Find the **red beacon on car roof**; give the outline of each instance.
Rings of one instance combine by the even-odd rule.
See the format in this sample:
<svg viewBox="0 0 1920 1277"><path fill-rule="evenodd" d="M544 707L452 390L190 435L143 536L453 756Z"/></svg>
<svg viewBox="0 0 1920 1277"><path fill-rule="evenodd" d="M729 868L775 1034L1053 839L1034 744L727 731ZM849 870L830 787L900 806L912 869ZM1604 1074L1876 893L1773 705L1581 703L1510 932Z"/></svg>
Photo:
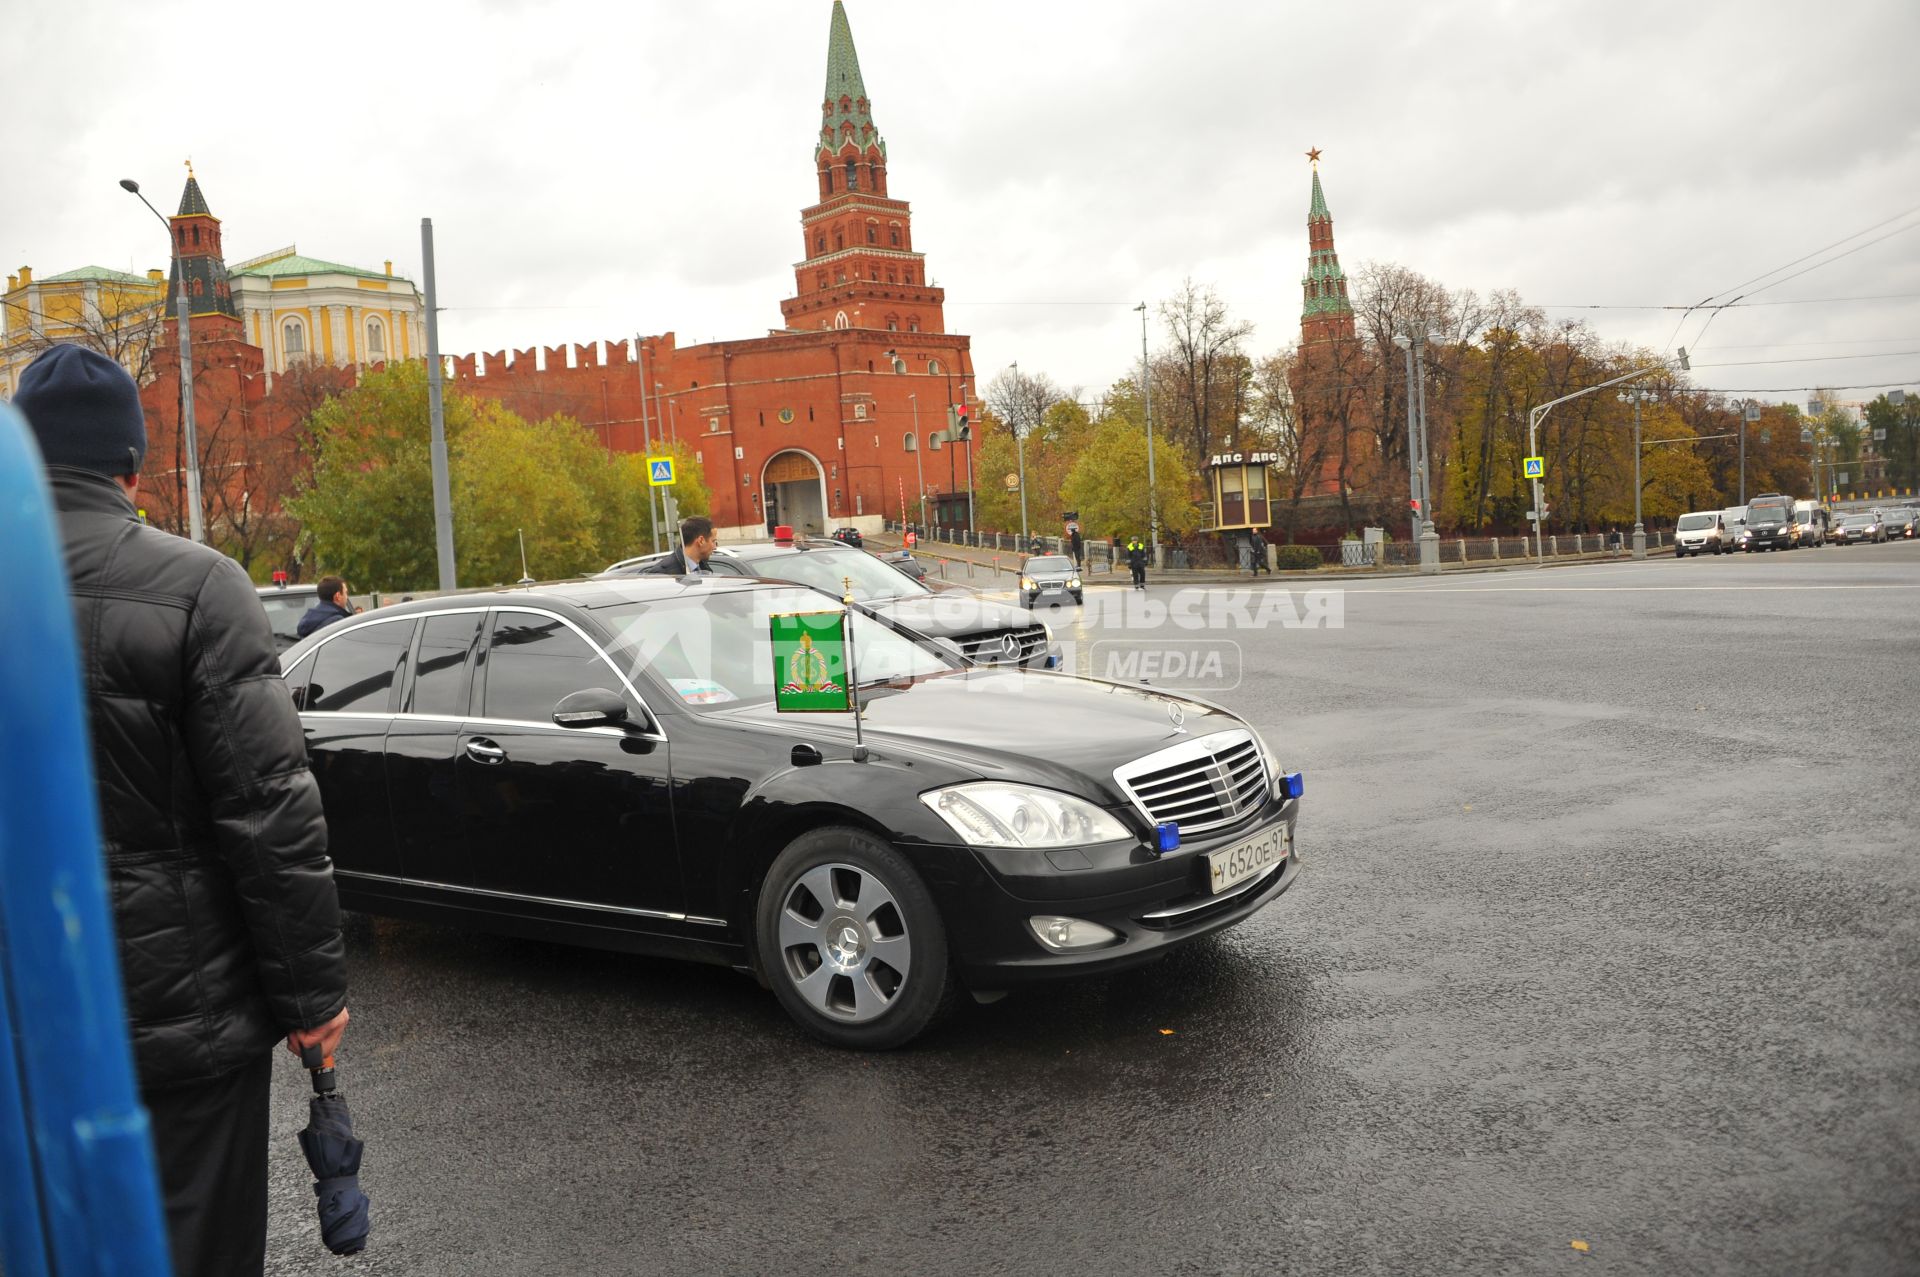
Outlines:
<svg viewBox="0 0 1920 1277"><path fill-rule="evenodd" d="M778 525L774 530L774 541L779 544L788 545L794 543L794 529L789 525Z"/></svg>

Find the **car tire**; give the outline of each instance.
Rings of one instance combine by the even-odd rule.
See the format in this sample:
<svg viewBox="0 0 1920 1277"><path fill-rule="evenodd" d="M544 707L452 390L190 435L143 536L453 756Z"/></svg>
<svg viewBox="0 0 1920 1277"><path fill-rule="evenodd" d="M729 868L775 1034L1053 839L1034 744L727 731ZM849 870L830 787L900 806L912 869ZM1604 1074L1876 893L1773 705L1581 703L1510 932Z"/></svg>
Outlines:
<svg viewBox="0 0 1920 1277"><path fill-rule="evenodd" d="M775 860L763 881L755 913L755 936L760 969L785 1011L811 1036L834 1047L884 1051L907 1044L952 1011L959 993L942 918L925 883L898 851L876 835L854 827L836 826L812 830L794 839Z"/></svg>

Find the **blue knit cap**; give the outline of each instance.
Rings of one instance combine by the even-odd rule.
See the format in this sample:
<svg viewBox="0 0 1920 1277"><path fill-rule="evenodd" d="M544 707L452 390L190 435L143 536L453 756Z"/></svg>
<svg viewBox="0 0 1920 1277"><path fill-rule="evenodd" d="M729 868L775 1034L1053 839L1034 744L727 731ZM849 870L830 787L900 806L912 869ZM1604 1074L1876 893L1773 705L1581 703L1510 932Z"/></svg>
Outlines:
<svg viewBox="0 0 1920 1277"><path fill-rule="evenodd" d="M112 476L138 474L148 445L138 388L132 377L114 360L87 347L59 343L35 359L21 375L12 403L27 418L46 464L90 470Z"/></svg>

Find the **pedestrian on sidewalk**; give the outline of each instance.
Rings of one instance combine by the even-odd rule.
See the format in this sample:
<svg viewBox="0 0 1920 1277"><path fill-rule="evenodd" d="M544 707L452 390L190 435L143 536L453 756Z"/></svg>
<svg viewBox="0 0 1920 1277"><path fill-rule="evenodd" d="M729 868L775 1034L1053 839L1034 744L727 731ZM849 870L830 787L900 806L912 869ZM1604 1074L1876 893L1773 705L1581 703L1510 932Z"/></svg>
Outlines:
<svg viewBox="0 0 1920 1277"><path fill-rule="evenodd" d="M1251 575L1256 577L1263 572L1272 573L1267 561L1267 546L1263 537L1256 531L1249 530L1247 534Z"/></svg>
<svg viewBox="0 0 1920 1277"><path fill-rule="evenodd" d="M141 1098L149 1116L175 1273L197 1277L254 1277L264 1270L268 1190L268 1111L273 1041L335 1053L347 1022L344 948L320 796L307 765L302 729L280 674L276 644L251 582L236 562L217 551L140 523L135 502L147 440L137 386L115 360L77 345L55 345L25 369L14 398L39 443L59 515L86 690L105 861Z"/></svg>
<svg viewBox="0 0 1920 1277"><path fill-rule="evenodd" d="M1132 588L1143 590L1146 588L1146 574L1148 559L1148 549L1136 534L1131 538L1127 548L1127 558L1132 578Z"/></svg>

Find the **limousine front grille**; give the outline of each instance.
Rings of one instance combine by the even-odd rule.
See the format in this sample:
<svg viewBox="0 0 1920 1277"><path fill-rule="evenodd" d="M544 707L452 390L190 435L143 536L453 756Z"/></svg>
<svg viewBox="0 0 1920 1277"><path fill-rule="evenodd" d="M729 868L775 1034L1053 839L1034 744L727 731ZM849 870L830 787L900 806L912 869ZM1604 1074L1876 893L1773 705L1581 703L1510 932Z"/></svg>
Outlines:
<svg viewBox="0 0 1920 1277"><path fill-rule="evenodd" d="M1048 641L1046 629L1042 624L1016 630L990 630L959 636L955 641L969 659L985 664L1023 664L1044 653Z"/></svg>
<svg viewBox="0 0 1920 1277"><path fill-rule="evenodd" d="M1270 796L1267 770L1260 746L1246 730L1218 733L1152 754L1116 769L1113 776L1123 791L1152 824L1175 822L1184 835L1229 825L1262 806Z"/></svg>

